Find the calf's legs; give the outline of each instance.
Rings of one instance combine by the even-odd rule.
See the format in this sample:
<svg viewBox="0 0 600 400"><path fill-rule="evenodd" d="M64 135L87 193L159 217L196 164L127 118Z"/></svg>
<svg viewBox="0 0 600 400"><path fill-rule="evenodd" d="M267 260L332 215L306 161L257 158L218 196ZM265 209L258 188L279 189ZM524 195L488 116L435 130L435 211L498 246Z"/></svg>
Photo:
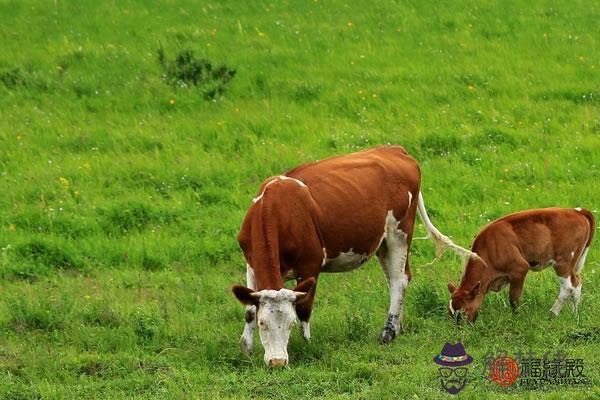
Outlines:
<svg viewBox="0 0 600 400"><path fill-rule="evenodd" d="M558 276L560 284L560 289L558 297L550 310L553 315L558 316L565 302L570 298L572 299L573 312L577 313L577 309L580 299L582 282L579 274L583 268L583 266L587 253L587 247L581 251L575 263L573 259L568 262L559 262L555 267L555 271Z"/></svg>
<svg viewBox="0 0 600 400"><path fill-rule="evenodd" d="M522 296L525 278L529 268L529 264L525 259L521 259L518 263L515 263L513 267L512 276L510 279L509 299L511 306L514 311L518 308Z"/></svg>
<svg viewBox="0 0 600 400"><path fill-rule="evenodd" d="M574 288L572 287L570 276L565 277L559 276L560 289L559 294L554 304L550 310L550 312L556 316L558 316L561 310L563 305L568 299L572 294Z"/></svg>

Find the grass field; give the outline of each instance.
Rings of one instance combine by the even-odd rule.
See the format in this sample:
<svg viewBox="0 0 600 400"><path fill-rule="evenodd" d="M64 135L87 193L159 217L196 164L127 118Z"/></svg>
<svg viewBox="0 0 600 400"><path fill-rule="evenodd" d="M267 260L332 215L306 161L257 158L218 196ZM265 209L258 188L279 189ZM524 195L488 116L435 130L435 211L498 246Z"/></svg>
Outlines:
<svg viewBox="0 0 600 400"><path fill-rule="evenodd" d="M77 1L0 1L0 399L308 398L365 399L396 398L444 398L432 359L447 341L461 340L475 360L462 398L600 398L600 255L598 241L592 246L583 275L584 286L578 319L567 306L556 320L547 316L559 290L552 270L527 276L522 308L516 315L509 310L506 292L488 296L475 326L456 326L446 315L448 280L459 281L462 261L448 253L434 266L423 266L435 257L432 242L416 240L411 253L413 279L407 291L406 332L387 347L376 344L389 302L384 275L374 259L354 273L321 276L312 323L313 342L306 344L294 330L289 345L291 368L269 370L263 366L261 343L255 335L255 355L242 356L237 343L243 327L243 309L228 292L233 283L245 283L244 261L235 239L243 217L262 180L298 164L383 143L401 144L421 163L424 195L434 224L465 247L487 221L516 210L546 206L586 207L599 215L600 182L600 6L594 1L517 1L468 3L446 1L350 2L315 0L303 2ZM483 379L484 354L501 350L561 351L585 361L585 372L593 381L592 389L542 392L503 389ZM419 223L416 236L425 235Z"/></svg>

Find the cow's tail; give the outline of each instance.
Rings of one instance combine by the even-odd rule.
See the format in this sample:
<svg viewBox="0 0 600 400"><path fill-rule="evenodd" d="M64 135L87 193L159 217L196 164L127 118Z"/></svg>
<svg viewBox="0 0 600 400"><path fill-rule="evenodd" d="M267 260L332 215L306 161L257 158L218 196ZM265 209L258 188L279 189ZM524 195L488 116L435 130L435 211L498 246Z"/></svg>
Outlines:
<svg viewBox="0 0 600 400"><path fill-rule="evenodd" d="M436 258L439 258L445 249L449 248L462 257L473 258L480 258L477 254L456 244L449 238L438 230L432 223L427 213L424 202L422 193L419 191L418 202L418 212L425 226L430 238L433 240L436 247Z"/></svg>
<svg viewBox="0 0 600 400"><path fill-rule="evenodd" d="M575 209L585 217L588 221L590 228L590 233L585 247L589 247L594 236L596 228L596 224L594 216L589 210L580 208Z"/></svg>

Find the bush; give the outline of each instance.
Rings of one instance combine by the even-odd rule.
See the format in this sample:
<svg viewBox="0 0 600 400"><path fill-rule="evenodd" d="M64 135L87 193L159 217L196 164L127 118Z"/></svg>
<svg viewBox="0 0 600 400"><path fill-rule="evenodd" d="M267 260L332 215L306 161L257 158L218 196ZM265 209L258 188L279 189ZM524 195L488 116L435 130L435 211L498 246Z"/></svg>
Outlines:
<svg viewBox="0 0 600 400"><path fill-rule="evenodd" d="M224 93L226 87L236 74L236 70L230 68L225 65L215 66L208 60L203 58L197 58L192 50L185 50L181 52L172 60L168 60L163 49L158 49L158 60L164 71L163 79L171 85L186 88L190 86L196 86L202 91L203 95L206 100L212 100Z"/></svg>
<svg viewBox="0 0 600 400"><path fill-rule="evenodd" d="M151 343L160 331L163 324L162 319L158 316L147 313L142 310L138 309L133 315L134 331L137 337L140 344L146 344Z"/></svg>

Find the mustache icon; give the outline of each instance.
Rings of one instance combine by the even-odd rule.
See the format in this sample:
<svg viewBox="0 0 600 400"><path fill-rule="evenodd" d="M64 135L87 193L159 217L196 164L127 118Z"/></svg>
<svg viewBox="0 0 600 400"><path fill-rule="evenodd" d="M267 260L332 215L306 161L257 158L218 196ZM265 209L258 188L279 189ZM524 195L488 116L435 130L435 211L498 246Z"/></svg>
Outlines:
<svg viewBox="0 0 600 400"><path fill-rule="evenodd" d="M445 386L450 387L461 387L463 384L462 380L451 379L453 380L449 380L445 381Z"/></svg>

